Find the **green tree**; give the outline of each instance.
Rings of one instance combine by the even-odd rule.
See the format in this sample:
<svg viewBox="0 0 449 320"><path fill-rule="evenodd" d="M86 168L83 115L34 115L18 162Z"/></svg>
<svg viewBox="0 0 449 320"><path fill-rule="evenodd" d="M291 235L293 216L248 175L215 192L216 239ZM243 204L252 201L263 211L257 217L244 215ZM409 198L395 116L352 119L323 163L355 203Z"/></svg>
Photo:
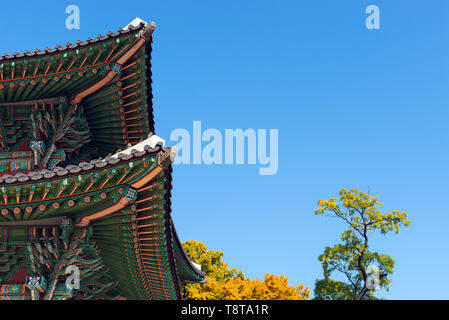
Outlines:
<svg viewBox="0 0 449 320"><path fill-rule="evenodd" d="M407 218L407 213L396 210L386 213L381 213L379 207L383 205L378 200L378 196L372 196L354 189L349 190L341 189L339 199L318 200L318 207L315 211L316 215L324 214L341 219L349 227L341 235L342 243L331 247L326 247L323 253L318 257L322 265L324 278L315 281L315 299L353 299L357 300L366 299L376 299L374 295L374 289L381 288L388 290L391 282L389 275L393 274L394 260L388 255L369 251L369 235L378 232L385 234L392 232L399 233L401 226L411 225ZM334 271L340 273L348 281L337 281L330 278Z"/></svg>

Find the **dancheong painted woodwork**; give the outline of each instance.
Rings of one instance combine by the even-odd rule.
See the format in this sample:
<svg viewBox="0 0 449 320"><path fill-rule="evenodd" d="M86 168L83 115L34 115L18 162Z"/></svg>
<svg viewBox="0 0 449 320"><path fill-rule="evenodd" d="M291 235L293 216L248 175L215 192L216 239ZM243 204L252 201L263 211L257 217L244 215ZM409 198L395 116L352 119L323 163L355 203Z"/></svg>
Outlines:
<svg viewBox="0 0 449 320"><path fill-rule="evenodd" d="M154 23L139 22L97 38L31 52L0 55L0 300L53 299L181 299L181 284L188 282L201 282L205 277L199 266L191 262L183 250L171 217L171 192L172 162L177 150L164 146L164 140L154 135L151 70L151 57Z"/></svg>

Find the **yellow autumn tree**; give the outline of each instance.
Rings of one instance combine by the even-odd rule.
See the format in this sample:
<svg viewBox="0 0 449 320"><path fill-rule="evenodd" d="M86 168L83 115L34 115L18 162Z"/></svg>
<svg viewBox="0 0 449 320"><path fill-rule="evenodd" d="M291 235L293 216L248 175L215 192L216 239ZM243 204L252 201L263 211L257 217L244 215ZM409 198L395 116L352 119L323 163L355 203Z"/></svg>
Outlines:
<svg viewBox="0 0 449 320"><path fill-rule="evenodd" d="M263 281L256 279L250 279L232 278L225 282L218 281L214 278L207 277L207 281L203 284L197 284L190 287L188 299L199 300L307 300L310 294L310 290L302 285L296 287L288 285L288 278L283 275L279 276L267 273Z"/></svg>
<svg viewBox="0 0 449 320"><path fill-rule="evenodd" d="M192 240L182 243L187 254L192 261L201 265L203 270L206 274L206 282L199 284L187 284L184 288L184 294L187 299L198 300L305 300L309 298L310 292L309 288L302 285L292 286L288 286L288 278L283 275L279 276L267 273L262 281L258 279L252 279L245 278L243 272L234 268L229 270L228 264L222 261L223 253L219 251L206 250L207 248L203 243Z"/></svg>
<svg viewBox="0 0 449 320"><path fill-rule="evenodd" d="M204 243L193 240L189 240L182 243L184 250L190 259L192 261L196 263L201 265L202 271L206 273L210 277L222 282L226 281L232 278L239 278L244 279L245 277L242 271L235 268L229 269L228 264L223 261L222 262L223 252L218 251L208 250Z"/></svg>

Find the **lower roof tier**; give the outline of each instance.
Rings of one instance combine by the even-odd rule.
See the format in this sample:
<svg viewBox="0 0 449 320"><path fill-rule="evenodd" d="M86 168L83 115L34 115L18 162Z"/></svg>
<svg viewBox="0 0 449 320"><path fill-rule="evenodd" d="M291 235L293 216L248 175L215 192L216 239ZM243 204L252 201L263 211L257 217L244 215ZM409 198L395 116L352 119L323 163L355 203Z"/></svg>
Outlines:
<svg viewBox="0 0 449 320"><path fill-rule="evenodd" d="M117 155L74 166L12 176L3 176L0 180L0 284L23 285L29 277L38 276L46 280L46 285L42 285L41 292L30 286L29 295L33 292L41 298L48 296L55 276L55 270L59 269L65 256L70 256L71 241L79 242L77 234L84 234L82 249L74 256L83 257L89 252L98 252L98 257L93 256L93 261L102 261L93 274L107 274L108 281L95 278L94 283L78 294L78 298L177 299L181 298L181 282L202 282L205 274L191 263L184 251L175 230L171 216L171 162L175 153L175 148L165 148L157 136L152 136L142 144ZM71 297L61 293L52 297ZM62 274L56 283L59 284L65 278ZM94 295L88 290L99 293Z"/></svg>

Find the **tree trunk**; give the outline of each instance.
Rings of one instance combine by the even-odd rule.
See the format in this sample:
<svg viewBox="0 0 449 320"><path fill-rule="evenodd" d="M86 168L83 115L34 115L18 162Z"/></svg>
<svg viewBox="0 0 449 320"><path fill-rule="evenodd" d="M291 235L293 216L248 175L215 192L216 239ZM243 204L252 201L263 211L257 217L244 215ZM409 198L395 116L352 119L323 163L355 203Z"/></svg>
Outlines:
<svg viewBox="0 0 449 320"><path fill-rule="evenodd" d="M366 286L365 284L362 290L356 298L356 300L362 300L363 298L369 290Z"/></svg>

